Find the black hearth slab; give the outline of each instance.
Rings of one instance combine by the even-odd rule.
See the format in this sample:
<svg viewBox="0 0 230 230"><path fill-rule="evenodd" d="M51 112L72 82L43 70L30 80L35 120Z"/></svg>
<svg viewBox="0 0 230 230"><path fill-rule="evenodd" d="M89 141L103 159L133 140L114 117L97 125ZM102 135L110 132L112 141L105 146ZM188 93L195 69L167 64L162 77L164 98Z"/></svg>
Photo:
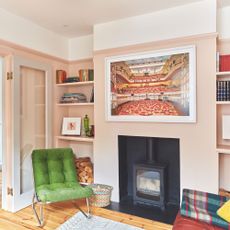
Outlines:
<svg viewBox="0 0 230 230"><path fill-rule="evenodd" d="M152 220L172 225L174 221L179 210L179 206L178 206L171 204L167 204L166 207L165 211L162 211L160 208L156 207L147 206L139 205L134 205L132 201L126 200L128 201L123 201L119 203L117 202L113 202L108 206L105 208L107 209L124 213L133 215Z"/></svg>

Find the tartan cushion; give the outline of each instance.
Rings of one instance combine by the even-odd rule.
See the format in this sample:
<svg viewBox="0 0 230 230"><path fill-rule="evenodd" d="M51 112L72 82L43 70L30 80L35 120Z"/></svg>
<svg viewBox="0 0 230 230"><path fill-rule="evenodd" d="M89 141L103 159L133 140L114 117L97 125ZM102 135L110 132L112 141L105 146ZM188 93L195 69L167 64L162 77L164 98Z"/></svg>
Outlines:
<svg viewBox="0 0 230 230"><path fill-rule="evenodd" d="M224 220L217 215L217 210L229 199L225 197L218 195L205 192L197 191L196 190L184 189L183 192L182 202L180 212L182 216L190 217L191 218L208 223L209 224L218 226L224 229L230 229L230 227L229 223Z"/></svg>

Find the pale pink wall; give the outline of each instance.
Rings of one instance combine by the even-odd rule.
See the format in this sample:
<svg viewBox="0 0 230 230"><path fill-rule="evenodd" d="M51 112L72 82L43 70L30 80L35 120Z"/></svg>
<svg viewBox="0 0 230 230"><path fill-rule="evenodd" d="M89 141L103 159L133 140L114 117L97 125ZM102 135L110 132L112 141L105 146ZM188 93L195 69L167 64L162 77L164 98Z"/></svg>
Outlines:
<svg viewBox="0 0 230 230"><path fill-rule="evenodd" d="M173 137L180 138L181 166L181 187L187 187L214 192L218 192L218 158L215 149L216 138L215 111L215 60L216 44L215 35L205 36L181 39L174 39L170 41L164 41L123 48L95 52L94 62L95 74L95 114L96 138L94 146L95 176L95 181L114 185L113 200L119 200L118 193L118 156L117 135L121 134L128 135L167 137ZM105 100L104 96L105 92L105 73L104 58L107 56L152 50L164 48L169 48L194 44L197 48L197 124L174 124L152 123L129 123L105 122ZM64 69L72 71L71 63L32 51L0 42L0 54L3 56L10 54L15 54L34 59L51 64L53 68L53 84L55 81L55 69ZM55 136L59 131L58 122L54 115L53 125L54 123L53 131ZM59 112L54 104L52 109L54 114ZM55 101L55 93L54 95L54 103Z"/></svg>
<svg viewBox="0 0 230 230"><path fill-rule="evenodd" d="M96 133L94 151L95 175L95 182L109 184L114 187L112 200L119 201L118 174L118 135L130 135L160 137L171 137L180 139L181 186L181 188L192 188L212 192L218 192L218 157L215 149L216 137L216 128L215 121L216 117L215 104L215 65L216 43L216 34L210 35L209 36L185 38L141 45L101 51L95 52L94 60L95 82L95 119ZM105 57L110 56L153 50L158 50L164 48L171 48L195 44L197 52L197 123L193 124L163 123L146 123L109 122L105 122Z"/></svg>

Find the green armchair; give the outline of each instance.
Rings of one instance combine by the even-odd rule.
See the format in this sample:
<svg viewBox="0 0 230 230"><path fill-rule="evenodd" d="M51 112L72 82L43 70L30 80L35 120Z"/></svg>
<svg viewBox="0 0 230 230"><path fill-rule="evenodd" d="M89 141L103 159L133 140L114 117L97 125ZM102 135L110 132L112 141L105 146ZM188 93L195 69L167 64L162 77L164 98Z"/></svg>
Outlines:
<svg viewBox="0 0 230 230"><path fill-rule="evenodd" d="M32 154L32 160L34 179L35 191L32 202L32 207L36 218L40 226L42 226L44 222L43 215L43 204L64 201L79 199L85 198L87 206L88 212L86 213L81 209L77 206L80 211L88 218L90 217L90 207L88 198L94 193L90 187L82 187L79 183L76 177L76 169L74 163L74 155L72 149L68 148L57 148L55 149L46 149L34 150ZM40 205L40 218L38 215L35 208L35 198Z"/></svg>

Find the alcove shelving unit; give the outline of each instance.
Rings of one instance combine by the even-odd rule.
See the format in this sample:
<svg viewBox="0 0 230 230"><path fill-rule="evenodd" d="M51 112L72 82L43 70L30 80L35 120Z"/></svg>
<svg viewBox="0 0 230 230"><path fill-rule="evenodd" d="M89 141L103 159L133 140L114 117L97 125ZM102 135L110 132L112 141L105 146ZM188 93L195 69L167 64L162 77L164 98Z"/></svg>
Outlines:
<svg viewBox="0 0 230 230"><path fill-rule="evenodd" d="M54 143L55 147L71 147L77 157L90 157L93 162L93 149L94 137L87 137L84 132L83 125L83 120L86 114L88 115L90 125L94 125L94 104L91 100L92 93L94 85L94 81L83 81L79 82L55 84L54 89L55 94L54 111L54 125L55 123L54 132L55 134L54 139ZM62 135L62 123L64 117L81 117L81 135L77 136ZM88 59L74 62L68 65L68 69L63 69L67 72L67 76L79 76L79 69L93 69L93 59ZM64 93L81 93L85 94L87 98L87 102L81 103L60 103L60 100Z"/></svg>
<svg viewBox="0 0 230 230"><path fill-rule="evenodd" d="M229 100L227 101L216 101L216 103L217 109L216 107L217 115L217 152L229 154L227 153L230 153L230 140L224 140L222 137L222 116L225 115L230 115L230 102ZM225 80L230 81L230 71L226 72L217 72L216 75L216 80L218 81Z"/></svg>
<svg viewBox="0 0 230 230"><path fill-rule="evenodd" d="M224 72L216 72L216 78L217 82L219 80L230 80L230 71L226 71ZM230 105L230 101L216 101L216 104L219 105Z"/></svg>
<svg viewBox="0 0 230 230"><path fill-rule="evenodd" d="M219 189L223 191L230 191L230 183L228 171L229 171L230 163L230 140L226 139L223 139L222 131L223 123L223 115L230 115L230 100L226 101L216 101L216 128L217 132L216 145L216 151L218 155L219 163ZM230 41L228 44L225 42L222 43L219 39L217 43L217 48L221 56L222 55L230 54ZM230 71L225 71L223 72L216 72L216 81L230 81Z"/></svg>

